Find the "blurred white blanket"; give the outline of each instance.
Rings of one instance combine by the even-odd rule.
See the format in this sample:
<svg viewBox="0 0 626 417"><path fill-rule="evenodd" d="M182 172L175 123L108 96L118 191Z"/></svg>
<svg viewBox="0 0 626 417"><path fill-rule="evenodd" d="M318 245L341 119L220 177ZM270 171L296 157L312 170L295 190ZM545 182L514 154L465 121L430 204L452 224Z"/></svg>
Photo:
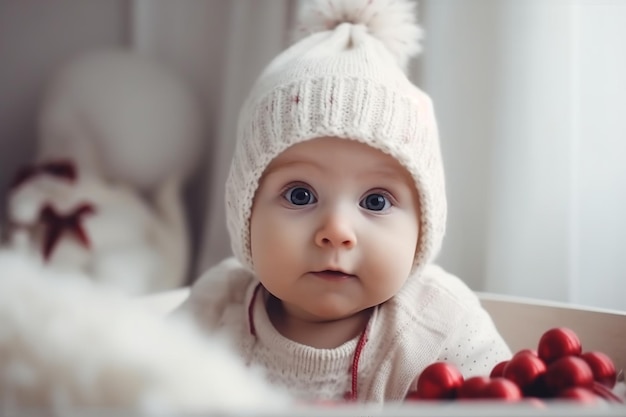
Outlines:
<svg viewBox="0 0 626 417"><path fill-rule="evenodd" d="M225 410L284 410L290 402L288 396L269 387L257 371L246 367L230 351L225 342L217 338L209 340L197 333L191 323L153 313L131 297L99 286L85 276L54 273L25 255L0 250L0 412L24 409L66 410L85 407L130 410L136 413L190 413Z"/></svg>

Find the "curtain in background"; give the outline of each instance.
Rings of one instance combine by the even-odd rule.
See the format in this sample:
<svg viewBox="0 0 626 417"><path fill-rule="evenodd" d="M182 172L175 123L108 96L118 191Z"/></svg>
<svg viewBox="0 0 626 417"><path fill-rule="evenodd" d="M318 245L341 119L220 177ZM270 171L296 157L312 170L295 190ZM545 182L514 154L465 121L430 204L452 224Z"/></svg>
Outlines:
<svg viewBox="0 0 626 417"><path fill-rule="evenodd" d="M270 59L288 45L296 2L287 0L223 1L193 1L171 2L167 0L135 0L130 23L133 35L132 47L161 60L173 63L189 74L203 94L206 106L208 134L207 156L201 169L199 181L192 186L192 193L189 197L192 234L197 250L192 269L196 276L203 271L231 254L228 234L225 223L224 186L235 144L236 124L239 108L257 76Z"/></svg>
<svg viewBox="0 0 626 417"><path fill-rule="evenodd" d="M433 97L439 121L449 196L449 227L439 263L462 278L474 289L626 310L626 163L626 77L626 1L616 0L420 0L420 21L426 30L425 51L412 68L409 76ZM188 191L189 212L195 253L192 278L230 253L223 208L223 187L234 146L237 111L255 78L267 62L287 45L297 0L118 0L112 3L95 0L60 0L49 6L14 0L0 0L0 46L12 60L0 73L0 82L6 83L7 69L13 69L21 89L0 87L11 94L11 102L0 97L4 137L0 137L3 152L9 150L19 158L0 156L3 163L25 158L33 143L18 143L20 135L33 138L20 99L28 90L30 103L34 103L35 91L25 86L40 85L45 68L49 69L64 56L103 42L123 43L174 66L193 83L202 99L207 123L206 159ZM63 14L60 28L53 28L49 22ZM0 165L0 178L4 184L9 171ZM30 16L26 21L37 25L19 24L19 16Z"/></svg>
<svg viewBox="0 0 626 417"><path fill-rule="evenodd" d="M626 47L626 1L538 0L469 1L428 0L423 18L428 37L422 62L421 83L433 97L439 118L449 190L450 223L440 262L478 288L495 292L549 299L626 310L626 165L623 160L626 153Z"/></svg>

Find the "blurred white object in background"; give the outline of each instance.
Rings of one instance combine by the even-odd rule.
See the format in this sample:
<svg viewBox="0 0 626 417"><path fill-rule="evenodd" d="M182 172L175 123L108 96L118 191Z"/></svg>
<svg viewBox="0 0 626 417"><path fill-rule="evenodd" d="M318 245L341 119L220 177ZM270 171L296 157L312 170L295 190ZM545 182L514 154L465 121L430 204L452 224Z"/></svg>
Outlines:
<svg viewBox="0 0 626 417"><path fill-rule="evenodd" d="M184 80L164 67L136 53L119 50L92 51L73 60L52 77L42 101L35 163L17 172L8 194L7 209L9 246L21 249L39 258L49 267L66 271L74 270L89 277L95 282L119 289L129 294L142 294L174 288L186 283L190 249L189 234L182 192L196 165L201 143L202 124L197 99Z"/></svg>
<svg viewBox="0 0 626 417"><path fill-rule="evenodd" d="M81 55L61 69L50 81L41 105L37 156L38 160L69 158L78 161L80 172L99 171L106 179L127 184L144 191L151 191L173 174L186 179L196 165L202 138L202 120L196 95L182 78L168 68L137 53L123 50L98 50Z"/></svg>
<svg viewBox="0 0 626 417"><path fill-rule="evenodd" d="M180 179L172 178L162 185L153 206L149 204L130 186L108 182L97 176L80 173L74 181L47 175L38 175L10 191L8 203L10 246L30 254L50 268L62 271L73 271L83 274L96 283L130 294L143 294L175 288L185 283L188 247L185 221L179 195Z"/></svg>
<svg viewBox="0 0 626 417"><path fill-rule="evenodd" d="M246 413L287 409L291 401L287 395L266 383L258 369L248 367L230 350L226 341L217 335L208 338L180 316L166 319L147 310L132 297L103 289L76 273L53 271L27 256L13 251L0 250L0 415L42 414L78 415L121 412L120 415L211 415L236 410Z"/></svg>

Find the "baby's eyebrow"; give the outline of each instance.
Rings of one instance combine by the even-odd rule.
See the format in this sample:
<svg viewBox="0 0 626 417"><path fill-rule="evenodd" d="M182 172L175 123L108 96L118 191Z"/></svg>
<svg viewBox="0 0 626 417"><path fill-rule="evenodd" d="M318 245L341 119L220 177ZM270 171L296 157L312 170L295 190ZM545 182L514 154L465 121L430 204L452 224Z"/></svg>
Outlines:
<svg viewBox="0 0 626 417"><path fill-rule="evenodd" d="M380 167L382 168L372 168L374 169L368 171L367 174L376 177L388 179L392 180L396 180L403 175L396 170L392 169L388 169L384 167Z"/></svg>
<svg viewBox="0 0 626 417"><path fill-rule="evenodd" d="M270 164L266 170L264 176L270 175L279 171L300 168L304 165L304 166L308 166L318 170L323 171L323 167L319 164L313 161L309 160L297 159L282 162Z"/></svg>

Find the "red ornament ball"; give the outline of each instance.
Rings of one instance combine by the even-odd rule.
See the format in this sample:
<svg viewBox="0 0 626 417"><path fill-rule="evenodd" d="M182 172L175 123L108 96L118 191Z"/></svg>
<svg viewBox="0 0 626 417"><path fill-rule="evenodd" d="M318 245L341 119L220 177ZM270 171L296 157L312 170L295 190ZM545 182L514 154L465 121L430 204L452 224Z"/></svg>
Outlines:
<svg viewBox="0 0 626 417"><path fill-rule="evenodd" d="M545 374L545 386L550 392L557 393L567 388L574 387L591 388L593 384L593 374L591 369L587 363L581 358L573 356L567 356L559 359L549 365Z"/></svg>
<svg viewBox="0 0 626 417"><path fill-rule="evenodd" d="M474 376L465 380L462 384L457 391L457 398L462 399L475 399L482 398L485 387L491 382L491 378L484 376Z"/></svg>
<svg viewBox="0 0 626 417"><path fill-rule="evenodd" d="M489 377L493 378L498 377L502 377L503 375L503 371L505 367L508 363L510 361L506 360L495 365L490 374Z"/></svg>
<svg viewBox="0 0 626 417"><path fill-rule="evenodd" d="M513 357L505 367L503 371L503 377L515 382L522 391L525 391L534 385L546 372L546 366L543 360L530 351L521 351L514 355Z"/></svg>
<svg viewBox="0 0 626 417"><path fill-rule="evenodd" d="M588 364L592 371L594 380L603 385L611 389L615 386L617 377L616 369L613 362L610 357L603 353L598 351L591 351L582 354L580 357Z"/></svg>
<svg viewBox="0 0 626 417"><path fill-rule="evenodd" d="M537 351L539 357L547 364L566 356L577 356L581 354L582 350L581 342L575 332L568 328L561 327L551 329L545 332L540 338Z"/></svg>
<svg viewBox="0 0 626 417"><path fill-rule="evenodd" d="M436 362L426 367L419 376L417 382L417 390L414 397L421 399L453 399L456 395L456 391L463 383L464 379L460 371L454 365L444 362Z"/></svg>
<svg viewBox="0 0 626 417"><path fill-rule="evenodd" d="M536 356L538 356L538 354L537 350L533 349L528 349L528 348L526 349L522 349L518 351L515 355L521 354L525 354L527 353Z"/></svg>
<svg viewBox="0 0 626 417"><path fill-rule="evenodd" d="M407 400L424 400L475 399L509 401L526 401L536 407L544 408L547 404L541 399L552 399L575 400L583 405L597 403L601 398L611 402L624 403L624 399L611 392L616 383L617 373L614 363L606 354L596 351L582 353L582 346L579 338L573 330L563 327L549 329L540 338L537 350L523 349L517 352L511 359L500 362L494 366L488 376L474 376L465 380L460 371L452 363L436 362L426 367L417 379L417 389L407 395Z"/></svg>
<svg viewBox="0 0 626 417"><path fill-rule="evenodd" d="M519 401L523 396L519 387L513 381L500 377L492 378L488 384L484 388L482 394L482 398L497 399L507 401Z"/></svg>

